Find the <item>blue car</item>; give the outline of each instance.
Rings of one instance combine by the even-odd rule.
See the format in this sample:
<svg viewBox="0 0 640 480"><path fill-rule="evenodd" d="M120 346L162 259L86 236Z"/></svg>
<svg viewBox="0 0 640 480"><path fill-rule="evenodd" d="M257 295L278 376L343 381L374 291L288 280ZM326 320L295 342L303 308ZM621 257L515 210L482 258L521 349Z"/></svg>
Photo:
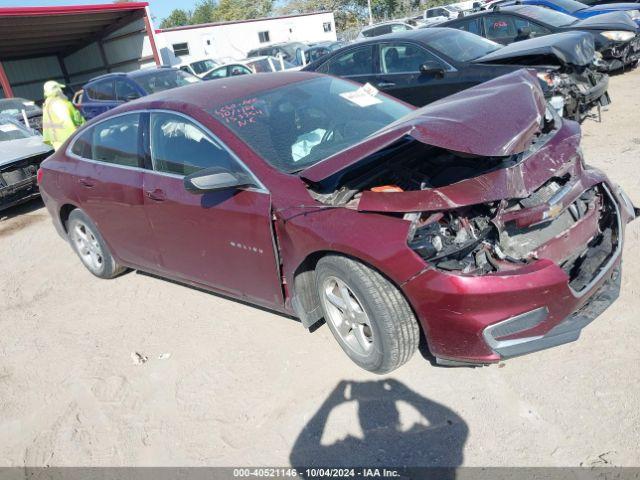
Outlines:
<svg viewBox="0 0 640 480"><path fill-rule="evenodd" d="M111 73L97 77L89 81L84 87L78 106L85 119L91 119L121 104L153 93L178 87L201 81L198 77L178 69L166 67L144 69L127 73Z"/></svg>
<svg viewBox="0 0 640 480"><path fill-rule="evenodd" d="M612 3L590 6L575 0L512 0L514 1L500 2L500 5L512 5L516 4L527 5L535 5L545 7L563 13L570 15L579 19L584 19L598 15L614 12L625 12L634 20L637 26L640 26L640 4L636 3Z"/></svg>

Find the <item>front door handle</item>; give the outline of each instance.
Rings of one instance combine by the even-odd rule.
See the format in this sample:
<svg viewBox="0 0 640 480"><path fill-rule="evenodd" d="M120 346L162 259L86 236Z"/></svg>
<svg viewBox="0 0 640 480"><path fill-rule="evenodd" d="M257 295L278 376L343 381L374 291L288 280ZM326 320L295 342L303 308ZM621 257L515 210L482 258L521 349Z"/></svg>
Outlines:
<svg viewBox="0 0 640 480"><path fill-rule="evenodd" d="M164 201L166 198L165 192L163 190L159 189L155 189L153 190L149 190L145 191L146 196L150 199L156 201Z"/></svg>
<svg viewBox="0 0 640 480"><path fill-rule="evenodd" d="M392 82L383 81L376 84L380 88L390 88L396 86L396 83Z"/></svg>
<svg viewBox="0 0 640 480"><path fill-rule="evenodd" d="M85 178L79 178L78 181L79 184L83 186L89 188L93 188L95 185L95 181L94 183L91 179Z"/></svg>

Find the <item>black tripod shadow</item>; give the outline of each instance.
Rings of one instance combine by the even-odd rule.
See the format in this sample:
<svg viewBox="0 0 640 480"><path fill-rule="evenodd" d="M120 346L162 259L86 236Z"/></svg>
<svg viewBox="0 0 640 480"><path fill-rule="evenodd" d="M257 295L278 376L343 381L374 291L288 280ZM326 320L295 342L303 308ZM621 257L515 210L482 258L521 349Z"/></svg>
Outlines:
<svg viewBox="0 0 640 480"><path fill-rule="evenodd" d="M290 455L291 466L300 467L313 466L336 467L344 466L363 467L381 466L394 467L456 467L461 465L463 460L463 449L468 433L468 428L464 420L447 407L423 397L396 380L387 379L367 382L340 382L300 433ZM325 430L330 413L338 406L355 401L361 434L337 435L342 438L331 442L321 441ZM401 422L401 411L411 414L406 422Z"/></svg>

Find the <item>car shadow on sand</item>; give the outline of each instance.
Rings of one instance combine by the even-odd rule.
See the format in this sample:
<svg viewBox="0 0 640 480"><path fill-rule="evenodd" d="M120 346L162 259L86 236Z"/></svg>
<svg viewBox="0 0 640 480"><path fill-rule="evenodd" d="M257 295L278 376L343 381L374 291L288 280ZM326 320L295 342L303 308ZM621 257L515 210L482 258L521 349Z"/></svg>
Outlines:
<svg viewBox="0 0 640 480"><path fill-rule="evenodd" d="M439 478L455 478L453 467L461 466L463 459L463 450L468 434L468 427L465 421L453 411L443 405L422 396L395 379L383 379L377 381L355 382L341 381L331 393L303 429L296 440L290 455L290 464L297 467L446 467ZM332 442L320 441L330 433L325 431L330 414L341 405L355 401L360 433L347 436Z"/></svg>

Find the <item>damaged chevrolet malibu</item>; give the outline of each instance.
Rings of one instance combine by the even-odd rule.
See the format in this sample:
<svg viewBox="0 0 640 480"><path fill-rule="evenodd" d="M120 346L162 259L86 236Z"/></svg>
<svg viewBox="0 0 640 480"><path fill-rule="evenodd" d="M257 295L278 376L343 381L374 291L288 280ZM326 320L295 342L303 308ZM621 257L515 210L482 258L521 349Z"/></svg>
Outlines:
<svg viewBox="0 0 640 480"><path fill-rule="evenodd" d="M325 321L342 349L358 365L377 374L391 371L409 360L423 337L435 359L442 365L480 365L577 340L581 330L613 302L620 288L621 253L625 226L638 212L620 188L582 160L579 124L559 118L545 103L535 72L520 70L418 109L368 87L320 74L297 72L239 77L180 88L127 103L91 121L43 164L38 174L42 195L59 234L68 241L84 265L96 276L110 279L129 269L138 269L297 317L311 331Z"/></svg>

